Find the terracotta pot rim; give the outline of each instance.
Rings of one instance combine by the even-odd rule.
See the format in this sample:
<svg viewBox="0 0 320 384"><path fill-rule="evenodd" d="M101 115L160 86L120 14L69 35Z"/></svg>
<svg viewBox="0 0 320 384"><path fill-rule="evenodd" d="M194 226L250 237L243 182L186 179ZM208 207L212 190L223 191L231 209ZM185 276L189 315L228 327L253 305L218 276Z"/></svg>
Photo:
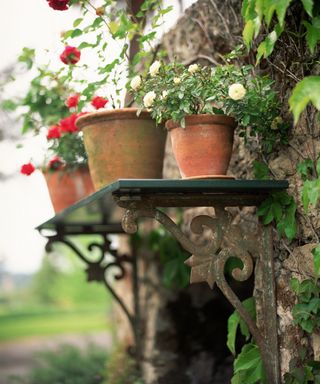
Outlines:
<svg viewBox="0 0 320 384"><path fill-rule="evenodd" d="M58 170L52 171L47 170L49 169L43 168L41 170L42 174L53 175L57 173L64 174L69 174L73 172L73 171L77 171L84 172L89 171L89 169L88 164L81 164L76 167L71 167L65 166Z"/></svg>
<svg viewBox="0 0 320 384"><path fill-rule="evenodd" d="M236 128L237 124L234 118L226 115L219 115L203 114L200 114L196 115L189 115L185 117L185 119L186 127L191 126L197 124L216 124L228 126L232 128ZM166 129L171 130L175 128L181 128L180 124L181 123L173 120L169 120L165 123Z"/></svg>
<svg viewBox="0 0 320 384"><path fill-rule="evenodd" d="M76 126L81 129L88 125L102 122L106 121L128 119L137 119L141 118L145 120L152 120L150 113L143 109L137 117L138 108L118 108L120 109L97 111L86 114L80 117L76 120Z"/></svg>

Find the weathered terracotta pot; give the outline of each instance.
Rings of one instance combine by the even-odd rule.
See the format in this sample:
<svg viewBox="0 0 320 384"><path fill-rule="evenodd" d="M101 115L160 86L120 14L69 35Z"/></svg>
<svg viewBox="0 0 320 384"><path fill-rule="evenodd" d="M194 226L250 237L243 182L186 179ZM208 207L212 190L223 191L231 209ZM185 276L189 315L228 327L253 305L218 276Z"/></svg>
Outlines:
<svg viewBox="0 0 320 384"><path fill-rule="evenodd" d="M166 126L170 133L173 151L180 170L182 178L194 178L217 177L226 175L228 168L232 152L234 132L236 125L234 118L223 115L193 115L185 117L186 127L182 128L179 123L170 120L166 122Z"/></svg>
<svg viewBox="0 0 320 384"><path fill-rule="evenodd" d="M137 117L137 109L133 108L115 109L114 110L90 113L79 118L76 123L78 128L82 129L84 136L84 142L87 153L90 173L96 190L98 190L114 181L123 178L150 179L157 179L162 178L162 173L165 143L166 139L166 130L160 126L156 126L149 113L144 111Z"/></svg>
<svg viewBox="0 0 320 384"><path fill-rule="evenodd" d="M47 185L54 210L57 213L89 195L93 193L94 189L88 168L89 167L83 166L77 169L68 171L69 170L63 170L52 172L43 172Z"/></svg>

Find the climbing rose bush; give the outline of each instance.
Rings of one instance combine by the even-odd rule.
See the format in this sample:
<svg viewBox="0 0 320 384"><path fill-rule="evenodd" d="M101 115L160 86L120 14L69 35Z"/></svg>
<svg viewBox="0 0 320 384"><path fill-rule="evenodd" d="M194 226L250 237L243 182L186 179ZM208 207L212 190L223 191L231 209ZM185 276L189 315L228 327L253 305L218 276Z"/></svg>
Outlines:
<svg viewBox="0 0 320 384"><path fill-rule="evenodd" d="M66 101L66 106L69 108L73 108L77 107L79 102L80 96L79 94L73 94L75 95L70 95Z"/></svg>
<svg viewBox="0 0 320 384"><path fill-rule="evenodd" d="M105 106L108 102L108 100L100 96L96 96L92 98L91 105L96 109L104 108Z"/></svg>
<svg viewBox="0 0 320 384"><path fill-rule="evenodd" d="M61 53L60 58L63 63L67 65L73 65L77 63L80 59L81 55L81 52L75 47L70 46L66 46L63 52Z"/></svg>
<svg viewBox="0 0 320 384"><path fill-rule="evenodd" d="M47 136L46 136L48 140L55 139L57 139L61 137L61 134L60 127L56 125L52 126L48 129L48 131Z"/></svg>
<svg viewBox="0 0 320 384"><path fill-rule="evenodd" d="M64 11L64 10L68 10L68 4L70 0L47 0L49 6L55 10Z"/></svg>
<svg viewBox="0 0 320 384"><path fill-rule="evenodd" d="M25 164L24 164L21 166L20 173L28 176L32 174L35 170L35 169L34 165L30 162Z"/></svg>

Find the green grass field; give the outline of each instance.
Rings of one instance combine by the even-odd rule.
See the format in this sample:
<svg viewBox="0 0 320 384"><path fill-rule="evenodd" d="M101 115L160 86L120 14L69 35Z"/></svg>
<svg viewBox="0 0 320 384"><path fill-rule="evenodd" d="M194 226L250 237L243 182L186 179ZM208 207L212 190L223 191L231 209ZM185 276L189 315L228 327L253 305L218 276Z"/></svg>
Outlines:
<svg viewBox="0 0 320 384"><path fill-rule="evenodd" d="M42 311L30 313L19 313L3 315L0 316L0 342L15 340L23 338L38 336L45 336L66 333L85 333L109 329L106 310L94 308L96 309L86 309L67 311Z"/></svg>

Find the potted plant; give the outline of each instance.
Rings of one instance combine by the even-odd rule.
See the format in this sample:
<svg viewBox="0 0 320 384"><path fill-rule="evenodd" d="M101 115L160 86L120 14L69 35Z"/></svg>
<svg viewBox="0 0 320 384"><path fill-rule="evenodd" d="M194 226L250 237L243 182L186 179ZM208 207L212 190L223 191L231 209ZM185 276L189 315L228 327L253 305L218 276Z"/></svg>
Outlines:
<svg viewBox="0 0 320 384"><path fill-rule="evenodd" d="M44 136L46 137L46 151L44 163L38 166L44 175L55 212L58 212L90 194L94 191L87 164L87 157L83 143L83 136L74 123L82 113L80 111L85 103L80 99L80 95L73 92L65 83L64 78L49 70L48 66L37 67L36 76L31 80L30 85L25 95L10 102L11 110L18 110L22 119L22 133ZM37 168L30 162L21 166L21 173L29 175ZM33 57L27 54L33 52L24 50L24 59L32 63Z"/></svg>
<svg viewBox="0 0 320 384"><path fill-rule="evenodd" d="M284 136L286 128L279 116L280 108L276 93L272 89L272 80L266 77L253 75L253 66L246 66L239 68L230 64L222 65L215 67L206 67L194 64L187 67L176 62L168 64L159 63L156 73L151 71L145 78L139 77L138 86L132 86L132 92L141 109L146 108L158 124L165 122L170 134L174 154L183 178L225 178L232 152L234 130L238 125L239 135L245 138L254 137L261 139L264 149L270 152L277 139L281 140ZM278 135L274 135L274 130L278 131Z"/></svg>
<svg viewBox="0 0 320 384"><path fill-rule="evenodd" d="M121 4L105 1L98 7L91 2L85 0L77 1L49 1L47 5L57 11L65 11L74 6L80 6L81 18L77 18L73 24L73 28L62 33L62 41L66 46L60 58L65 65L63 73L66 81L74 81L76 72L88 73L88 66L81 52L88 47L98 60L90 63L90 71L94 73L89 83L84 77L80 77L81 95L88 100L103 89L104 95L109 102L101 110L90 113L77 121L77 125L83 132L84 142L88 156L89 167L96 190L120 178L161 178L166 137L166 131L155 124L149 113L146 111L137 116L137 109L131 107L131 101L126 98L124 72L135 73L135 66L143 61L147 66L155 58L154 51L150 42L155 38L156 30L161 24L161 19L172 7L164 8L160 0L149 2L142 0ZM144 32L147 18L152 26L151 33ZM88 43L92 38L92 34L98 37L95 43ZM110 47L114 47L112 56L110 54Z"/></svg>
<svg viewBox="0 0 320 384"><path fill-rule="evenodd" d="M50 127L47 131L47 141L48 145L46 159L45 163L39 167L45 178L52 204L56 213L61 211L71 205L94 192L92 181L88 170L86 153L84 148L82 135L75 125L75 121L80 114L73 113L69 116L60 120L58 124ZM35 171L36 167L30 162L21 166L21 174L30 175Z"/></svg>

